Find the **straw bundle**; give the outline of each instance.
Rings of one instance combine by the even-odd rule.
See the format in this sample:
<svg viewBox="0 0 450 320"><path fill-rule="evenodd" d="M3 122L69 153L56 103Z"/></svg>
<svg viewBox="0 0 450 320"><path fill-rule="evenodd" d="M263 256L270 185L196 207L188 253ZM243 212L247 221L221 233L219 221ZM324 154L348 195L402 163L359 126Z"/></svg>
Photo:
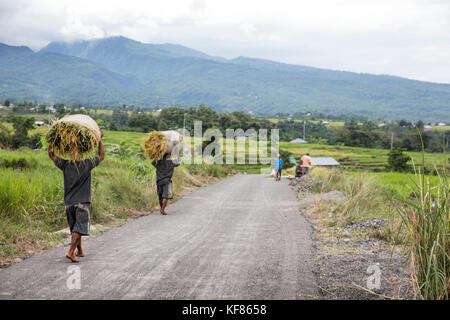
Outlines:
<svg viewBox="0 0 450 320"><path fill-rule="evenodd" d="M47 133L45 138L52 152L59 157L67 156L72 160L79 160L84 156L92 152L97 148L99 140L97 136L93 131L82 125L72 122L59 121L54 122Z"/></svg>
<svg viewBox="0 0 450 320"><path fill-rule="evenodd" d="M146 140L144 142L144 147L146 156L150 159L158 161L158 160L162 159L167 149L167 143L165 135L163 133L156 131L151 131L148 136Z"/></svg>

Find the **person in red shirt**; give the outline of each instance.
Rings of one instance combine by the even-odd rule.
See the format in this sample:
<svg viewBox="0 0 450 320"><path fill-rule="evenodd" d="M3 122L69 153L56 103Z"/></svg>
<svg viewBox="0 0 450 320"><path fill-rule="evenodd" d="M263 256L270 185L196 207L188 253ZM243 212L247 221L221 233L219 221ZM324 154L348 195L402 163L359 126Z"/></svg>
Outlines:
<svg viewBox="0 0 450 320"><path fill-rule="evenodd" d="M309 153L305 153L307 154L303 156L300 161L301 161L302 175L304 175L309 174L311 166L311 158Z"/></svg>

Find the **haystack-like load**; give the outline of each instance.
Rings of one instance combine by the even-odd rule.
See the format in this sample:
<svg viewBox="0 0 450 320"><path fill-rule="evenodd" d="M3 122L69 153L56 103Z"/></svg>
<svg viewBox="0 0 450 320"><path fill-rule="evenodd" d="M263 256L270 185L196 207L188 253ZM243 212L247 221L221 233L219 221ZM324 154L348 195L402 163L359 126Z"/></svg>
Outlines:
<svg viewBox="0 0 450 320"><path fill-rule="evenodd" d="M182 136L176 131L151 131L148 136L144 142L144 147L146 156L150 159L158 161L163 158L164 154L172 152L173 148L179 145L182 141Z"/></svg>
<svg viewBox="0 0 450 320"><path fill-rule="evenodd" d="M60 157L68 157L72 160L79 160L96 149L101 138L101 132L95 120L86 115L77 114L75 115L68 115L57 121L53 122L45 137L51 151L56 155Z"/></svg>

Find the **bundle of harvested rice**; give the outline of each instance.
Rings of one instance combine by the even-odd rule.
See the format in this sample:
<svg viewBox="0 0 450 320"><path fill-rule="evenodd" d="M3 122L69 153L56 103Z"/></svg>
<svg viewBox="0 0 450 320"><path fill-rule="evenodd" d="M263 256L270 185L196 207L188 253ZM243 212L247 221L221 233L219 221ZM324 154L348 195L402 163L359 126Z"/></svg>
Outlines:
<svg viewBox="0 0 450 320"><path fill-rule="evenodd" d="M167 143L165 135L163 133L156 131L151 131L148 135L147 139L144 142L144 147L146 156L150 159L158 161L158 160L162 159L167 149Z"/></svg>
<svg viewBox="0 0 450 320"><path fill-rule="evenodd" d="M95 128L96 124L94 126L95 121L89 117L80 115L76 115L72 116L69 116L53 123L45 137L51 151L60 157L68 157L72 160L79 160L96 149L100 138L97 132L101 132L99 129Z"/></svg>

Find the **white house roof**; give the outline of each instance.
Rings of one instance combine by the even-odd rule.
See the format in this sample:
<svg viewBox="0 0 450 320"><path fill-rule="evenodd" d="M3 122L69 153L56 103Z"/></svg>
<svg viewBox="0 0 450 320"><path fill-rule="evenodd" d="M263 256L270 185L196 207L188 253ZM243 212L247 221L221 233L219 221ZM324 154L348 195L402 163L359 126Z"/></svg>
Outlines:
<svg viewBox="0 0 450 320"><path fill-rule="evenodd" d="M311 165L314 166L335 166L340 165L334 158L330 157L311 157Z"/></svg>
<svg viewBox="0 0 450 320"><path fill-rule="evenodd" d="M292 143L301 143L305 144L308 142L300 138L296 138L298 139L295 139L289 142Z"/></svg>

